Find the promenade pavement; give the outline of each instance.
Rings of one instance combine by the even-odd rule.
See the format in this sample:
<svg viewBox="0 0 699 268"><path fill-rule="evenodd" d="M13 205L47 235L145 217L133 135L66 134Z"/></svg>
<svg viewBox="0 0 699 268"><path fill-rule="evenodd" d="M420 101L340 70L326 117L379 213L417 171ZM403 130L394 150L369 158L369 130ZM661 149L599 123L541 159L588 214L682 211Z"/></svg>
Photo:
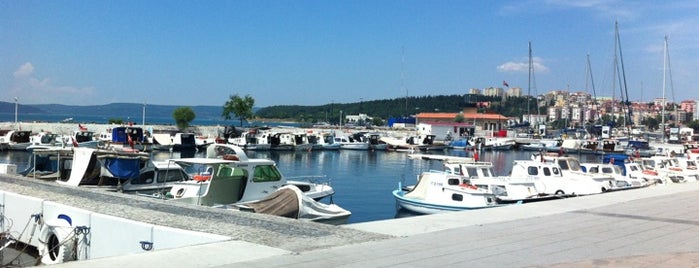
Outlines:
<svg viewBox="0 0 699 268"><path fill-rule="evenodd" d="M334 240L318 236L319 245L314 245L314 237L306 235L280 237L277 247L269 238L259 241L246 237L230 241L169 250L66 263L57 267L283 267L507 267L699 267L699 223L699 211L695 207L699 202L699 182L653 186L642 189L613 192L603 194L478 210L386 220L333 227L323 232L334 232ZM262 227L251 231L262 232L268 228L315 228L319 225L284 222Z"/></svg>

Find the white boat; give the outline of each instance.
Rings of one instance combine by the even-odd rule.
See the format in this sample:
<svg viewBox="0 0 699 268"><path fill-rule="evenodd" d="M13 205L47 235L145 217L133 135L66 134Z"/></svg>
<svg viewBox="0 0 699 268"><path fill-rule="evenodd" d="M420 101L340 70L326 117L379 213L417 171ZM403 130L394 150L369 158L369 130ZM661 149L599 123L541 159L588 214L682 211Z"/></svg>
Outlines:
<svg viewBox="0 0 699 268"><path fill-rule="evenodd" d="M330 133L316 133L308 135L309 142L313 144L313 150L338 150L341 148L341 144L335 142L334 138L335 138L334 134Z"/></svg>
<svg viewBox="0 0 699 268"><path fill-rule="evenodd" d="M30 140L32 135L32 131L24 130L0 130L0 147L5 148L11 150L16 150L23 151L27 149L31 144Z"/></svg>
<svg viewBox="0 0 699 268"><path fill-rule="evenodd" d="M274 161L267 159L252 159L248 158L245 152L240 147L228 144L211 144L207 149L206 158L213 159L219 159L236 161L228 165L244 167L255 176L262 176L266 178L265 180L269 182L269 187L276 189L284 185L290 184L296 186L304 192L308 196L315 200L319 200L334 195L334 189L326 182L318 182L318 178L324 178L323 176L297 177L293 180L288 179L281 174ZM261 198L261 196L256 196L255 199Z"/></svg>
<svg viewBox="0 0 699 268"><path fill-rule="evenodd" d="M512 172L509 175L509 177L522 179L528 179L535 182L537 191L541 194L554 195L563 197L581 195L596 194L601 192L599 183L584 177L576 176L565 176L557 164L550 162L535 160L517 160L513 162Z"/></svg>
<svg viewBox="0 0 699 268"><path fill-rule="evenodd" d="M528 144L521 145L520 148L527 151L539 151L554 152L558 152L561 148L562 141L557 139L535 139L532 143Z"/></svg>
<svg viewBox="0 0 699 268"><path fill-rule="evenodd" d="M293 185L286 185L261 200L247 203L236 204L235 207L245 211L282 216L297 219L337 225L346 223L351 215L351 212L335 204L327 204L318 202L307 196L297 187Z"/></svg>
<svg viewBox="0 0 699 268"><path fill-rule="evenodd" d="M573 178L585 179L596 183L598 187L597 193L605 192L613 188L616 184L613 177L601 174L589 174L582 171L579 160L577 158L569 156L561 156L555 153L536 153L532 155L532 160L550 162L558 166L561 171L563 176Z"/></svg>
<svg viewBox="0 0 699 268"><path fill-rule="evenodd" d="M476 147L482 150L509 150L513 148L516 144L515 139L507 137L475 137L470 143Z"/></svg>
<svg viewBox="0 0 699 268"><path fill-rule="evenodd" d="M464 181L476 186L496 195L500 203L506 203L529 202L545 200L559 197L553 195L549 195L539 192L536 187L536 181L525 177L496 176L493 170L493 164L490 162L462 161L448 161L444 161L445 172L464 177Z"/></svg>
<svg viewBox="0 0 699 268"><path fill-rule="evenodd" d="M252 128L236 137L229 137L227 141L229 143L240 147L246 150L264 151L271 150L272 144L268 142L268 137L270 134L267 130L269 129Z"/></svg>
<svg viewBox="0 0 699 268"><path fill-rule="evenodd" d="M239 148L241 154L236 154L237 160L230 160L214 158L198 158L176 159L171 160L183 167L193 180L177 182L164 197L173 201L196 205L226 208L242 205L260 204L264 200L279 200L275 195L283 195L278 191L288 185L300 189L303 193L299 207L300 212L292 214L295 218L322 221L345 221L350 214L337 207L329 205L325 206L318 204L312 194L321 194L328 191L335 193L330 186L326 185L304 189L302 185L296 185L290 181L286 181L277 168L273 161L265 159L248 159ZM284 216L289 216L287 205L283 202L271 201L275 206L263 210L275 215ZM305 213L317 213L311 216ZM232 154L226 159L233 159ZM299 201L292 201L295 205ZM324 215L319 215L322 211Z"/></svg>
<svg viewBox="0 0 699 268"><path fill-rule="evenodd" d="M649 185L644 179L636 177L632 177L629 173L625 173L620 166L612 163L581 163L581 168L583 172L590 174L602 174L610 176L614 178L615 185L608 190L621 190L637 188L644 187Z"/></svg>
<svg viewBox="0 0 699 268"><path fill-rule="evenodd" d="M57 175L56 182L63 185L70 186L95 187L116 190L121 187L129 180L138 178L141 170L146 165L150 158L147 153L98 149L79 147L74 147L72 157L64 162L61 162L61 172ZM124 191L130 190L127 186ZM35 150L35 154L40 152Z"/></svg>
<svg viewBox="0 0 699 268"><path fill-rule="evenodd" d="M401 185L395 190L392 193L399 207L416 213L425 214L432 214L453 211L487 208L499 206L495 195L485 190L464 182L461 176L439 171L429 171L421 173L415 186L409 191L404 190Z"/></svg>
<svg viewBox="0 0 699 268"><path fill-rule="evenodd" d="M340 144L340 149L347 150L369 150L370 146L371 145L367 142L362 140L358 140L352 137L344 136L335 136L334 141L336 143Z"/></svg>

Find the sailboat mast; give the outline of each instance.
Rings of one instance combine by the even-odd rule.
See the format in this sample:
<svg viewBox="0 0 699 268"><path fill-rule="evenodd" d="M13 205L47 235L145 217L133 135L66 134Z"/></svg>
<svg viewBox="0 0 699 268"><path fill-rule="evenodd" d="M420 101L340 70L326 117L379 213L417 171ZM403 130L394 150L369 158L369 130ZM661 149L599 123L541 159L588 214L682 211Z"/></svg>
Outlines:
<svg viewBox="0 0 699 268"><path fill-rule="evenodd" d="M408 91L404 84L404 56L405 50L404 46L402 46L401 55L401 89L405 91L406 96L405 97L405 116L409 116L408 111Z"/></svg>
<svg viewBox="0 0 699 268"><path fill-rule="evenodd" d="M528 45L528 62L529 66L528 71L528 87L527 108L527 113L530 118L531 118L530 106L531 92L531 83L533 68L532 59L532 55L531 42L529 42ZM538 117L537 120L538 122Z"/></svg>
<svg viewBox="0 0 699 268"><path fill-rule="evenodd" d="M627 116L630 123L633 115L628 96L628 92L626 80L625 73L623 58L623 54L621 48L621 42L618 30L618 22L615 22L616 41L618 49L620 64L621 71L619 72L620 78L619 77L620 87L620 96L625 106L626 111L624 113L624 122L626 126Z"/></svg>
<svg viewBox="0 0 699 268"><path fill-rule="evenodd" d="M666 76L667 70L666 72L668 57L668 51L667 53L668 45L668 39L667 34L664 39L663 62L663 77L662 82L663 80L662 93L662 100L661 119L662 131L663 135L663 139L665 139L665 117L666 95Z"/></svg>
<svg viewBox="0 0 699 268"><path fill-rule="evenodd" d="M594 82L593 74L592 73L590 60L590 56L588 53L586 58L587 62L587 74L589 77L593 93L593 109L597 115L597 116L599 120L599 113L596 108L597 103L596 94L596 90ZM587 88L587 78L586 80L586 90Z"/></svg>
<svg viewBox="0 0 699 268"><path fill-rule="evenodd" d="M616 82L618 67L618 23L615 22L615 28L614 51L613 68L612 81L612 91L611 114L611 120L616 123L615 112L615 104Z"/></svg>

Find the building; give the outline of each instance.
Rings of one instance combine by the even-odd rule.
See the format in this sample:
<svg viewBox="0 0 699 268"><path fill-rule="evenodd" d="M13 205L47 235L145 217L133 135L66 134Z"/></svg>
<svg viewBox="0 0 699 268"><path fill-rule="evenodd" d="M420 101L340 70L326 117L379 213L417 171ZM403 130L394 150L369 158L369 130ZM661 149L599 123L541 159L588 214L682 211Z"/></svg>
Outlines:
<svg viewBox="0 0 699 268"><path fill-rule="evenodd" d="M365 114L361 114L357 115L346 115L345 117L345 121L347 124L362 125L372 122L373 118L368 116Z"/></svg>
<svg viewBox="0 0 699 268"><path fill-rule="evenodd" d="M491 131L496 131L507 128L509 118L499 114L477 113L475 109L471 108L465 108L463 112L457 113L420 113L416 115L416 124L425 123L455 123L457 116L463 116L463 122L472 125L476 130Z"/></svg>

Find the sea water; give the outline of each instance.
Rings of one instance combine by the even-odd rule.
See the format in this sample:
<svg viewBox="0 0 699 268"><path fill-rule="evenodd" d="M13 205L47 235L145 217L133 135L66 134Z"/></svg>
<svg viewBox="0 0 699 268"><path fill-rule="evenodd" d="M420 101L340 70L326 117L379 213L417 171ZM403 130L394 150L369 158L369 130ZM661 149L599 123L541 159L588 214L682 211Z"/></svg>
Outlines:
<svg viewBox="0 0 699 268"><path fill-rule="evenodd" d="M274 160L284 176L290 179L311 177L322 182L329 182L336 192L331 200L323 200L323 202L332 202L352 212L349 223L355 223L404 217L417 215L398 209L392 193L400 184L405 185L415 184L418 175L422 172L432 170L444 170L440 160L411 159L408 152L383 151L334 150L336 151L248 151L249 158L264 158ZM480 153L479 160L493 162L495 175L506 175L510 173L513 160L531 159L532 151L485 151ZM0 156L0 163L12 163L17 165L17 170L25 170L31 153L16 151L1 151ZM186 155L176 152L161 151L152 153L152 159L157 160L185 157L204 157L204 152L191 153ZM472 152L461 150L446 150L429 153L434 154L467 157L472 157ZM582 162L599 162L599 156L583 155L579 157Z"/></svg>

